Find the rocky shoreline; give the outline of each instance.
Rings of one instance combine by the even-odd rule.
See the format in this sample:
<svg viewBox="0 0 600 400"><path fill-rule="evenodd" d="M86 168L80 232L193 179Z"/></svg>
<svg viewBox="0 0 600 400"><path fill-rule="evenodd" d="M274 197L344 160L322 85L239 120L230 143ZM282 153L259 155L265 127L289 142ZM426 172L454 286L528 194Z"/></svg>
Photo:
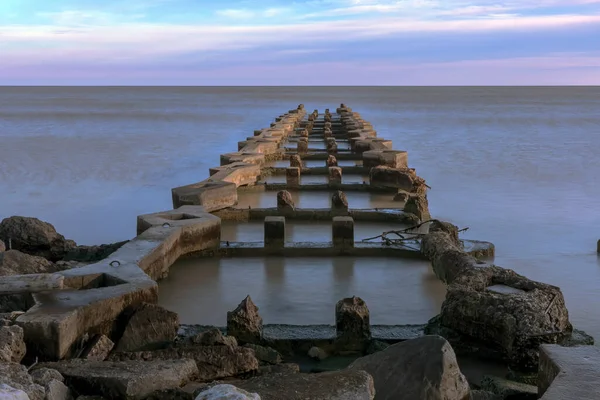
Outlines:
<svg viewBox="0 0 600 400"><path fill-rule="evenodd" d="M431 219L427 201L427 183L408 166L407 153L391 149L391 142L378 137L371 124L343 104L334 113L307 113L302 104L238 145L238 152L221 155L221 166L211 169L208 180L172 190L174 209L138 217L138 236L130 241L96 246L80 246L56 232L52 225L34 218L15 216L0 221L0 399L137 399L285 399L296 400L428 399L437 400L562 399L565 388L577 399L593 399L595 380L553 385L569 368L568 356L591 361L588 368L600 366L600 356L590 336L572 327L561 290L487 262L494 253L493 244L460 239L458 226ZM344 298L331 307L335 312L335 326L264 325L258 308L249 296L227 315L227 327L181 326L178 315L157 305L158 281L168 275L169 267L180 257L206 257L268 255L296 256L305 254L366 257L390 256L429 259L435 275L447 285L447 294L439 315L422 326L377 326L370 323L368 304L359 297ZM332 243L287 243L285 235L285 220L331 220ZM259 243L223 243L220 239L220 220L264 221L264 241ZM400 205L397 209L352 210L346 191L384 192ZM382 234L376 241L355 242L354 221L387 221L404 226L392 235ZM237 209L238 195L248 190L277 191L277 208ZM331 199L330 210L297 208L289 191L324 191ZM326 174L327 185L302 185L301 175ZM342 175L359 171L368 175L369 183L345 183ZM275 175L286 175L286 184L269 184L263 179ZM324 167L306 167L307 160L322 160ZM309 147L316 139L326 142L323 150ZM342 160L360 160L362 165L343 166ZM279 167L272 162L289 160L289 167ZM347 142L351 148L345 152L337 146Z"/></svg>

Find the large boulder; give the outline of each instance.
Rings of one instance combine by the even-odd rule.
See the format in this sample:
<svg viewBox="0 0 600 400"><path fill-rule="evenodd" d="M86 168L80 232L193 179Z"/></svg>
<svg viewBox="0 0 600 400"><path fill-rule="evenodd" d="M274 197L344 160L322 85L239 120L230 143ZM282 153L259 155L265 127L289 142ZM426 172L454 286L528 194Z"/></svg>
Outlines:
<svg viewBox="0 0 600 400"><path fill-rule="evenodd" d="M76 246L74 241L65 239L65 237L56 232L55 228L49 223L40 220L36 218L17 216L6 218L0 222L0 239L7 243L10 241L12 249L21 251L27 254L43 257L51 261L57 261L62 259L70 250Z"/></svg>
<svg viewBox="0 0 600 400"><path fill-rule="evenodd" d="M19 275L43 273L51 273L58 270L57 266L53 263L42 257L29 255L17 250L8 250L10 251L0 252L0 276Z"/></svg>
<svg viewBox="0 0 600 400"><path fill-rule="evenodd" d="M178 359L176 360L141 361L129 361L119 362L75 360L63 361L54 363L40 364L40 366L58 370L65 378L67 384L78 393L88 395L101 395L110 399L141 399L156 391L181 387L194 379L198 372L195 361L187 359Z"/></svg>
<svg viewBox="0 0 600 400"><path fill-rule="evenodd" d="M240 343L260 343L262 336L263 323L262 318L259 314L259 309L248 295L238 306L234 311L227 312L227 334L230 336L234 336Z"/></svg>
<svg viewBox="0 0 600 400"><path fill-rule="evenodd" d="M11 326L4 326L0 327L0 362L11 362L20 363L26 352L26 346L24 342L24 330L19 326L13 325Z"/></svg>
<svg viewBox="0 0 600 400"><path fill-rule="evenodd" d="M111 360L143 360L147 361L152 360L167 360L190 359L195 361L197 366L197 374L198 380L207 381L234 376L257 370L259 367L259 363L252 349L241 347L234 347L223 345L217 346L190 346L171 348L161 350L129 353L114 353L108 358Z"/></svg>
<svg viewBox="0 0 600 400"><path fill-rule="evenodd" d="M364 370L374 378L377 400L404 400L427 399L454 400L468 400L470 388L466 379L460 370L453 349L445 339L439 336L426 336L419 338L392 345L382 351L357 359L347 368L354 371Z"/></svg>
<svg viewBox="0 0 600 400"><path fill-rule="evenodd" d="M35 383L29 374L25 366L17 363L4 363L0 362L0 385L7 385L15 389L20 390L26 393L30 400L44 400L45 396L45 391L43 387Z"/></svg>
<svg viewBox="0 0 600 400"><path fill-rule="evenodd" d="M179 318L178 314L167 310L155 304L144 303L135 311L129 320L122 336L118 342L115 351L128 352L147 350L158 348L172 341L177 336L177 332L179 328Z"/></svg>
<svg viewBox="0 0 600 400"><path fill-rule="evenodd" d="M213 328L206 331L198 333L198 334L191 338L191 342L195 344L207 346L215 346L224 345L232 347L236 347L238 345L235 337L231 336L226 336L217 328Z"/></svg>
<svg viewBox="0 0 600 400"><path fill-rule="evenodd" d="M343 370L343 371L328 372L313 374L294 373L265 375L246 380L227 382L250 393L257 393L262 400L374 400L375 392L373 378L364 371Z"/></svg>

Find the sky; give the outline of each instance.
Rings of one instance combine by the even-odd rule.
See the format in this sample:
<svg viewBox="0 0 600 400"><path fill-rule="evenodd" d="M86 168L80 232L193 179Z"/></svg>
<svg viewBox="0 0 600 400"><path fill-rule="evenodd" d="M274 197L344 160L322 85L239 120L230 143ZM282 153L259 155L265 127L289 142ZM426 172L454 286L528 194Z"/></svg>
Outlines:
<svg viewBox="0 0 600 400"><path fill-rule="evenodd" d="M316 0L300 1L266 0L219 1L209 0L0 0L0 85L386 85L600 85L600 0Z"/></svg>

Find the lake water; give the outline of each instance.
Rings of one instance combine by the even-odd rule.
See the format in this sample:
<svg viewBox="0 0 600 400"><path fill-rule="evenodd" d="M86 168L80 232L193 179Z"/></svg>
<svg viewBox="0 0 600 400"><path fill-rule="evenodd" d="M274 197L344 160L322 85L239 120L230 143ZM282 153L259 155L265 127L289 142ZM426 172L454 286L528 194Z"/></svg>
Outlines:
<svg viewBox="0 0 600 400"><path fill-rule="evenodd" d="M210 167L219 165L219 154L236 150L237 142L252 134L254 129L268 126L275 116L304 103L308 110L334 108L343 101L372 123L380 136L393 140L395 149L409 150L409 163L430 184L429 201L433 216L469 228L464 237L492 241L497 245L496 263L535 279L562 287L574 325L600 338L600 316L594 303L600 291L600 262L595 251L600 232L600 156L600 88L484 88L99 88L2 88L0 97L0 217L15 215L35 216L53 223L58 231L82 244L112 242L134 237L136 215L172 208L170 188L206 179ZM301 291L284 291L291 302L300 304L311 297L311 274L308 268L287 268ZM423 312L423 323L435 309L404 303L400 297L395 300L373 300L370 308L388 304L388 312L406 308L406 323L412 312ZM260 292L258 280L267 279L269 271L253 274L257 281L237 290L227 284L228 265L221 267L223 287L239 302L250 288ZM417 287L412 293L425 304L435 304L436 295ZM326 306L316 308L331 319L334 299L328 297ZM270 298L259 307L274 310ZM378 270L385 270L385 260L379 260ZM388 272L381 272L381 281L387 280ZM327 278L332 289L337 281ZM373 200L356 198L365 204Z"/></svg>

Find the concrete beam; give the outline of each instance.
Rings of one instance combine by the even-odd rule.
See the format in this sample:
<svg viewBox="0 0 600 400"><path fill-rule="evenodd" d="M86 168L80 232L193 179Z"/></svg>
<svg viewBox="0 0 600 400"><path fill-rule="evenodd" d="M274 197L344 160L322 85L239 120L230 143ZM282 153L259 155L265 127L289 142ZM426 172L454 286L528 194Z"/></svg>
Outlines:
<svg viewBox="0 0 600 400"><path fill-rule="evenodd" d="M172 190L173 207L178 208L184 205L200 205L204 207L206 211L210 212L233 206L237 203L237 187L235 183L218 181L212 183L209 179L195 184L174 188Z"/></svg>

